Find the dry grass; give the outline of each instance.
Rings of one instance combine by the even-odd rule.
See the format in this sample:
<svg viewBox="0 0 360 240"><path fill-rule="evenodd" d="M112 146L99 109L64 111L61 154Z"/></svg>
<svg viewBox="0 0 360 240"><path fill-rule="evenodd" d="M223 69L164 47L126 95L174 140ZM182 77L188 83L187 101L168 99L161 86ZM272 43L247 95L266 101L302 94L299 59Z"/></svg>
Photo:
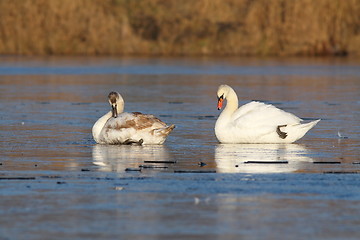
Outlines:
<svg viewBox="0 0 360 240"><path fill-rule="evenodd" d="M158 55L275 55L279 56L298 55L345 55L349 54L360 55L360 0L215 0L82 0L0 0L0 54L47 55L55 54L88 55L121 55L125 54Z"/></svg>

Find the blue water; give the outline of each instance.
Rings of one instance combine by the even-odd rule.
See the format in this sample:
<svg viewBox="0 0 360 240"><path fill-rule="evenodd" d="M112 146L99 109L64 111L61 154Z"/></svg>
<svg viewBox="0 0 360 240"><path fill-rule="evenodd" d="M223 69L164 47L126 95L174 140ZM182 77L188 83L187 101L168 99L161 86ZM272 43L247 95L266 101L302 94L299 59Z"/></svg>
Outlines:
<svg viewBox="0 0 360 240"><path fill-rule="evenodd" d="M0 239L61 239L243 239L359 239L360 209L360 125L360 63L352 59L262 59L214 58L89 58L82 57L41 58L0 57L0 150L2 154L0 162ZM217 143L213 128L219 113L216 108L216 89L222 83L230 84L238 94L241 104L255 99L271 103L308 121L321 118L321 122L297 143L288 145L258 144L229 145ZM95 144L91 135L92 124L109 109L106 96L112 90L120 91L125 100L125 110L155 114L165 122L177 125L163 146L104 146ZM284 164L255 164L248 161L282 161ZM146 161L173 161L174 163L146 163ZM124 171L128 168L138 170L140 165L147 165L139 171Z"/></svg>

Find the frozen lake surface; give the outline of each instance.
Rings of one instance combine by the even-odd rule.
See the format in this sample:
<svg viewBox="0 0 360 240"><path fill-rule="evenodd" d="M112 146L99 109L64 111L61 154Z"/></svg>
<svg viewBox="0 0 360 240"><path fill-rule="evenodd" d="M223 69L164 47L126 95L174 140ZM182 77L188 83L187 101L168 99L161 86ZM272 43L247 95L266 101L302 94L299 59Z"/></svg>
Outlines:
<svg viewBox="0 0 360 240"><path fill-rule="evenodd" d="M0 57L0 152L0 239L227 239L360 239L360 62L352 59L278 59L192 58L32 58ZM218 144L214 134L214 126L218 115L216 93L218 85L225 83L232 86L237 93L241 104L254 100L261 100L293 113L307 121L322 118L320 122L297 143L285 145L267 144ZM177 125L163 146L98 146L91 137L91 129L94 122L111 108L106 99L110 91L119 91L125 99L125 110L154 114L166 123ZM142 171L124 171L128 169Z"/></svg>

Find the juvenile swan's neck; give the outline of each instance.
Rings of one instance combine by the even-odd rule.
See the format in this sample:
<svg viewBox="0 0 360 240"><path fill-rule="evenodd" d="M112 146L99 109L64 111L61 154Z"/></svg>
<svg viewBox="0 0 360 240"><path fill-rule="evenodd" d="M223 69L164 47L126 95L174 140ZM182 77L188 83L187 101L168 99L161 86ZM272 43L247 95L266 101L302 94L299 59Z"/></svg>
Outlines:
<svg viewBox="0 0 360 240"><path fill-rule="evenodd" d="M229 90L226 96L227 103L226 106L221 115L231 116L238 108L238 99L237 95L233 89L229 87Z"/></svg>
<svg viewBox="0 0 360 240"><path fill-rule="evenodd" d="M112 117L112 113L110 110L109 112L97 120L94 125L92 129L92 133L94 140L98 143L100 143L100 135L101 131L108 120L108 119Z"/></svg>
<svg viewBox="0 0 360 240"><path fill-rule="evenodd" d="M118 102L117 107L117 111L118 115L124 112L124 102L121 97L121 100Z"/></svg>

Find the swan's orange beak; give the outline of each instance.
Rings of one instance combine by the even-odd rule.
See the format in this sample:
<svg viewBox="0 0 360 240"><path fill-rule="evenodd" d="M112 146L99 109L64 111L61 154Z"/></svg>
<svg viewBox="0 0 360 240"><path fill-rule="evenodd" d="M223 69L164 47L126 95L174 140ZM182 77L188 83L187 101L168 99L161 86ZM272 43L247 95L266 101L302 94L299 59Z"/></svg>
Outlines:
<svg viewBox="0 0 360 240"><path fill-rule="evenodd" d="M223 103L223 97L222 96L218 98L217 109L220 110L221 110Z"/></svg>

